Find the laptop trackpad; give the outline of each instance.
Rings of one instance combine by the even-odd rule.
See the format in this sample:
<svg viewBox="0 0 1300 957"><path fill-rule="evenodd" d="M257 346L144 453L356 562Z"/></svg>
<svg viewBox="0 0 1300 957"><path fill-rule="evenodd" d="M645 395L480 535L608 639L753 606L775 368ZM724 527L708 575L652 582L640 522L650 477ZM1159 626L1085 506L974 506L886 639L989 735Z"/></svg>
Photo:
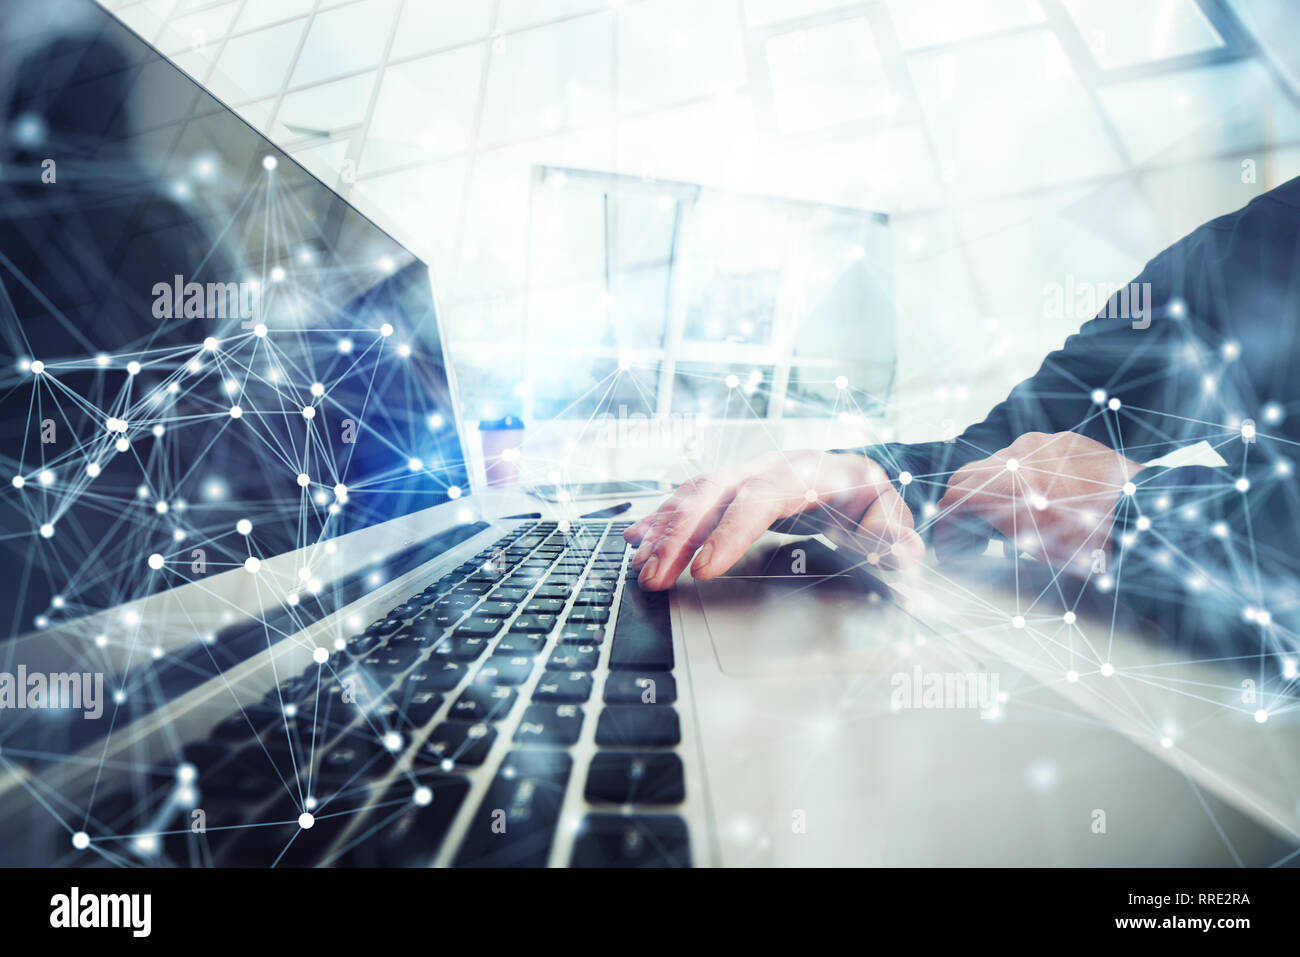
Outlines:
<svg viewBox="0 0 1300 957"><path fill-rule="evenodd" d="M689 586L695 593L722 671L733 676L808 676L844 673L845 669L866 670L883 663L897 661L897 643L924 630L892 601L887 586L817 540L805 540L752 552L725 577Z"/></svg>

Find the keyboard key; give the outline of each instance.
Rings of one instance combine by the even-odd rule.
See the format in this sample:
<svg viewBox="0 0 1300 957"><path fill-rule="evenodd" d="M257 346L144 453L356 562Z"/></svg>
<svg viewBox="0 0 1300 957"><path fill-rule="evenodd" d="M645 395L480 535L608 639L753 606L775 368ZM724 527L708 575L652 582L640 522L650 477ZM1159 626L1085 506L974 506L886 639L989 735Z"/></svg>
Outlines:
<svg viewBox="0 0 1300 957"><path fill-rule="evenodd" d="M609 704L672 704L676 699L676 684L672 675L665 672L645 672L626 671L622 672L611 672L607 678L604 689L604 701Z"/></svg>
<svg viewBox="0 0 1300 957"><path fill-rule="evenodd" d="M560 672L556 671L546 671L534 689L531 700L538 703L582 703L588 700L592 691L593 681L591 674L581 671Z"/></svg>
<svg viewBox="0 0 1300 957"><path fill-rule="evenodd" d="M588 645L562 645L553 652L546 665L547 669L562 671L592 671L596 668L599 657L599 647Z"/></svg>
<svg viewBox="0 0 1300 957"><path fill-rule="evenodd" d="M596 730L596 743L601 746L626 747L662 747L675 745L680 742L680 726L677 712L672 707L665 705L607 705L601 713Z"/></svg>
<svg viewBox="0 0 1300 957"><path fill-rule="evenodd" d="M613 590L598 589L600 590L584 590L579 592L574 601L575 606L597 606L606 608L613 603Z"/></svg>
<svg viewBox="0 0 1300 957"><path fill-rule="evenodd" d="M508 754L475 814L455 859L456 866L523 867L546 866L572 763L570 756L560 751L515 751Z"/></svg>
<svg viewBox="0 0 1300 957"><path fill-rule="evenodd" d="M541 635L516 633L512 631L506 635L493 647L493 656L535 656L542 651L546 643L546 638Z"/></svg>
<svg viewBox="0 0 1300 957"><path fill-rule="evenodd" d="M550 632L554 627L558 619L555 614L535 614L527 612L518 616L511 625L510 632L534 633L545 634Z"/></svg>
<svg viewBox="0 0 1300 957"><path fill-rule="evenodd" d="M628 581L624 586L613 636L609 666L611 670L637 670L670 671L674 663L667 591L644 591L634 581Z"/></svg>
<svg viewBox="0 0 1300 957"><path fill-rule="evenodd" d="M589 769L584 793L587 801L595 803L630 804L672 804L684 801L683 765L678 755L668 752L633 753L601 751L593 757Z"/></svg>
<svg viewBox="0 0 1300 957"><path fill-rule="evenodd" d="M500 600L487 600L475 608L475 616L507 617L514 612L517 603Z"/></svg>
<svg viewBox="0 0 1300 957"><path fill-rule="evenodd" d="M470 635L460 635L458 629L449 641L439 645L435 652L438 656L446 656L458 661L469 662L477 660L487 649L489 645L489 638Z"/></svg>
<svg viewBox="0 0 1300 957"><path fill-rule="evenodd" d="M366 740L355 737L330 748L321 758L318 774L319 780L340 785L379 778L391 771L398 756L388 750L376 740Z"/></svg>
<svg viewBox="0 0 1300 957"><path fill-rule="evenodd" d="M573 624L602 624L608 621L609 615L609 608L602 606L587 605L575 607L568 616L568 623Z"/></svg>
<svg viewBox="0 0 1300 957"><path fill-rule="evenodd" d="M691 861L687 829L684 821L677 816L651 815L590 814L584 818L574 844L571 867L691 867Z"/></svg>
<svg viewBox="0 0 1300 957"><path fill-rule="evenodd" d="M489 638L497 634L503 626L503 619L498 617L481 617L476 614L468 618L455 628L453 635L460 637L472 637Z"/></svg>
<svg viewBox="0 0 1300 957"><path fill-rule="evenodd" d="M533 599L524 607L524 613L532 615L555 615L559 613L563 610L565 603L562 599Z"/></svg>
<svg viewBox="0 0 1300 957"><path fill-rule="evenodd" d="M381 636L390 634L398 630L402 627L402 619L386 617L371 623L365 630L365 634L369 636Z"/></svg>
<svg viewBox="0 0 1300 957"><path fill-rule="evenodd" d="M504 687L469 686L453 704L447 715L449 720L466 721L477 723L500 720L506 716L513 707L519 694L512 688Z"/></svg>
<svg viewBox="0 0 1300 957"><path fill-rule="evenodd" d="M403 677L403 684L414 682L425 686L428 690L451 691L460 683L467 671L466 666L453 660L445 659L439 655L425 661L414 671Z"/></svg>
<svg viewBox="0 0 1300 957"><path fill-rule="evenodd" d="M397 606L389 611L388 616L390 620L395 620L402 621L413 617L422 612L422 605L406 603Z"/></svg>
<svg viewBox="0 0 1300 957"><path fill-rule="evenodd" d="M576 743L580 733L584 715L581 708L571 704L551 705L529 704L516 731L514 740L518 743L568 745Z"/></svg>
<svg viewBox="0 0 1300 957"><path fill-rule="evenodd" d="M468 781L462 777L446 775L425 775L415 784L400 780L389 789L353 834L366 836L342 854L334 863L350 867L425 867L432 863L469 789ZM433 793L428 804L417 804L414 798L417 788L426 787Z"/></svg>
<svg viewBox="0 0 1300 957"><path fill-rule="evenodd" d="M539 586L535 594L535 598L540 599L557 599L562 601L568 598L571 593L570 587L566 585L550 584Z"/></svg>
<svg viewBox="0 0 1300 957"><path fill-rule="evenodd" d="M531 674L535 663L531 656L517 656L509 658L493 656L480 667L474 678L474 684L489 685L516 686L525 683Z"/></svg>
<svg viewBox="0 0 1300 957"><path fill-rule="evenodd" d="M496 731L483 723L470 724L446 722L436 726L414 753L414 761L417 770L422 766L446 767L445 762L450 761L464 767L478 767L485 761L496 737Z"/></svg>
<svg viewBox="0 0 1300 957"><path fill-rule="evenodd" d="M566 624L561 630L558 641L563 645L598 645L602 643L605 632L605 626L597 624L588 624L578 625Z"/></svg>

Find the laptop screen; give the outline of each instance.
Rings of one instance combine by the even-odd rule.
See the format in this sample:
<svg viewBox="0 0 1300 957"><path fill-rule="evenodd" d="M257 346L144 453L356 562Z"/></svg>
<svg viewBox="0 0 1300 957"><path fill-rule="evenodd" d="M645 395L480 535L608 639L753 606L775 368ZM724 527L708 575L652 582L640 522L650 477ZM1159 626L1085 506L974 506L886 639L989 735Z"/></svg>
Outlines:
<svg viewBox="0 0 1300 957"><path fill-rule="evenodd" d="M469 489L464 452L457 430L426 267L136 36L91 3L53 7L0 0L7 34L1 41L0 248L0 537L5 573L0 579L0 634L22 634L290 550L318 545L340 535L457 498Z"/></svg>

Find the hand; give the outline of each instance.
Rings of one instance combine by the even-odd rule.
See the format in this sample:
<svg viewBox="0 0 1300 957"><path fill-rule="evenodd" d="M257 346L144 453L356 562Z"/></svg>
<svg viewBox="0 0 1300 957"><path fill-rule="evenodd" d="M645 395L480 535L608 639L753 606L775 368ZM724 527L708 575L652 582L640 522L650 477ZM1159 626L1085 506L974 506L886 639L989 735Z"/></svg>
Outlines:
<svg viewBox="0 0 1300 957"><path fill-rule="evenodd" d="M989 525L1005 536L1017 553L1026 552L1056 567L1087 574L1099 549L1108 560L1115 507L1127 483L1144 467L1093 439L1071 432L1048 434L1033 432L1018 437L1010 446L987 458L966 464L951 476L931 538L939 559L985 550Z"/></svg>
<svg viewBox="0 0 1300 957"><path fill-rule="evenodd" d="M776 520L805 514L821 520L838 541L858 549L884 567L896 568L916 563L924 554L924 544L913 528L913 516L879 464L863 456L810 450L766 455L744 464L690 479L654 512L634 524L623 534L628 541L640 546L632 561L644 589L670 588L694 555L692 576L707 581L727 571Z"/></svg>

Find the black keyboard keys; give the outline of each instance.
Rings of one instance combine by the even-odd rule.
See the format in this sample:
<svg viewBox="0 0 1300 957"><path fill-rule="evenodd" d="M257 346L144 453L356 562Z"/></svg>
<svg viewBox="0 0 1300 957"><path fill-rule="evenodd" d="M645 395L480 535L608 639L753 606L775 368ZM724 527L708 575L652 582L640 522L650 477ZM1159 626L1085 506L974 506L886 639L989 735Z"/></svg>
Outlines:
<svg viewBox="0 0 1300 957"><path fill-rule="evenodd" d="M608 704L672 704L676 699L676 686L674 676L665 672L653 672L624 671L609 673L604 688L604 701Z"/></svg>
<svg viewBox="0 0 1300 957"><path fill-rule="evenodd" d="M547 863L572 763L570 756L560 751L514 751L508 754L475 814L455 859L456 866L502 866L541 867Z"/></svg>
<svg viewBox="0 0 1300 957"><path fill-rule="evenodd" d="M550 704L563 703L579 704L587 701L592 691L593 681L591 674L581 671L560 672L556 671L546 671L533 691L531 701L538 703L546 703Z"/></svg>
<svg viewBox="0 0 1300 957"><path fill-rule="evenodd" d="M515 735L515 742L523 744L543 744L569 746L578 740L583 720L583 710L574 704L549 705L545 704L530 704L525 711Z"/></svg>
<svg viewBox="0 0 1300 957"><path fill-rule="evenodd" d="M686 824L680 817L666 815L638 815L592 814L584 818L574 844L571 867L691 867L691 861Z"/></svg>
<svg viewBox="0 0 1300 957"><path fill-rule="evenodd" d="M601 713L597 724L596 743L601 746L624 747L666 747L680 743L680 725L677 713L672 707L665 705L639 705L607 705Z"/></svg>
<svg viewBox="0 0 1300 957"><path fill-rule="evenodd" d="M630 579L625 585L620 602L609 662L610 670L641 670L670 671L674 664L667 592L660 591L645 591Z"/></svg>
<svg viewBox="0 0 1300 957"><path fill-rule="evenodd" d="M669 752L632 753L603 751L596 754L591 761L585 788L585 799L592 803L631 804L674 804L684 800L683 766L679 755Z"/></svg>
<svg viewBox="0 0 1300 957"><path fill-rule="evenodd" d="M460 777L444 775L425 775L414 785L403 780L393 784L355 832L366 836L346 850L335 862L339 865L353 867L423 867L431 864L469 789L468 781Z"/></svg>

